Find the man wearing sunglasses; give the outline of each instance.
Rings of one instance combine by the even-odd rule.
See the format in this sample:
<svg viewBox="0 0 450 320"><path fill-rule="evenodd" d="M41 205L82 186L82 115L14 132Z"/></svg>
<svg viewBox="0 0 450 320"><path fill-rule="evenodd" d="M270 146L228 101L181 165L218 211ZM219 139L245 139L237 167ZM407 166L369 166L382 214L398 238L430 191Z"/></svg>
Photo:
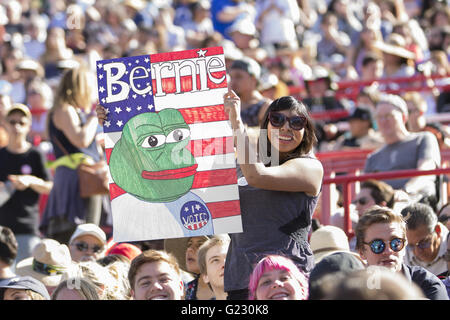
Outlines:
<svg viewBox="0 0 450 320"><path fill-rule="evenodd" d="M77 262L93 260L97 260L105 256L105 252L106 240L106 236L103 230L96 225L91 223L78 225L69 242L69 247L71 255L73 261Z"/></svg>
<svg viewBox="0 0 450 320"><path fill-rule="evenodd" d="M5 125L9 138L7 146L0 149L0 225L10 228L13 232L18 242L18 249L16 261L20 261L30 256L33 248L39 241L39 194L48 194L52 188L53 184L50 180L50 175L44 165L45 161L44 155L26 139L31 129L32 116L28 107L22 104L14 104L8 109L5 120Z"/></svg>
<svg viewBox="0 0 450 320"><path fill-rule="evenodd" d="M422 267L418 266L410 266L404 263L405 248L408 243L406 237L406 224L401 215L397 214L389 208L377 206L373 206L362 215L359 220L355 230L356 239L356 247L360 255L366 262L367 266L375 266L384 267L392 271L403 275L408 280L415 283L421 288L425 296L431 300L449 300L445 286L442 281L433 274ZM375 283L377 279L372 279Z"/></svg>
<svg viewBox="0 0 450 320"><path fill-rule="evenodd" d="M447 263L444 257L447 251L447 244L446 239L449 232L443 224L439 223L436 215L430 206L420 203L415 203L404 208L401 212L405 219L407 224L407 231L408 247L406 251L405 262L410 265L414 265L421 266L439 277L447 275Z"/></svg>

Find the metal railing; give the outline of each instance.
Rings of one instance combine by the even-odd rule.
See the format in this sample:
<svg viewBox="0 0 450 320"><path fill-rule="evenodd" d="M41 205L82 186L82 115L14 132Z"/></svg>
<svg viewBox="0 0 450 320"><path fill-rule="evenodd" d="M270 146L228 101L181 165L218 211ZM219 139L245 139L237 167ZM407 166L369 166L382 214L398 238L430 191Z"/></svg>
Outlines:
<svg viewBox="0 0 450 320"><path fill-rule="evenodd" d="M344 214L344 230L350 238L353 234L350 212L350 207L352 196L350 188L350 184L357 182L365 181L370 179L381 180L387 180L411 177L448 174L450 173L450 168L440 168L432 170L403 170L369 173L359 175L357 174L350 174L334 177L325 177L323 181L323 186L328 186L332 184L341 184L342 186ZM322 224L329 224L330 212L324 211L322 206ZM441 192L441 196L446 198L447 190L445 183L443 183L440 188Z"/></svg>

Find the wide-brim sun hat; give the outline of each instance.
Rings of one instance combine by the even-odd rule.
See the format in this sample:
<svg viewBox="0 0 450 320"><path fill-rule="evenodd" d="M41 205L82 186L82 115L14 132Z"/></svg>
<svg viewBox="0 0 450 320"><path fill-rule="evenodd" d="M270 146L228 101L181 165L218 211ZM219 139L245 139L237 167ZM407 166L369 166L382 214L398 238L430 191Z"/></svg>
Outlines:
<svg viewBox="0 0 450 320"><path fill-rule="evenodd" d="M32 256L23 260L18 262L16 266L16 274L22 276L30 276L42 282L48 287L54 287L58 285L63 278L65 272L69 272L69 271L73 264L69 250L67 246L58 242L58 241L51 239L43 239L40 243L36 245L32 252Z"/></svg>
<svg viewBox="0 0 450 320"><path fill-rule="evenodd" d="M344 231L340 228L330 225L322 226L311 234L310 243L311 249L314 256L314 260L316 264L320 262L323 258L334 253L341 252L347 252L359 257L356 253L351 252L350 249L348 238Z"/></svg>

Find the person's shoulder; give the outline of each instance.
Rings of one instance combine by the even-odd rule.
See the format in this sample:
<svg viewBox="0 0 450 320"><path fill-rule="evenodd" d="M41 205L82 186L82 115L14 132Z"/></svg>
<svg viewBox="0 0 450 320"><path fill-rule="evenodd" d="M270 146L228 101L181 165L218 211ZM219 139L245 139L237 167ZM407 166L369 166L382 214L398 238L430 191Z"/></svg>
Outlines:
<svg viewBox="0 0 450 320"><path fill-rule="evenodd" d="M406 266L409 270L409 272L413 281L416 280L432 282L440 282L439 278L431 272L421 266L414 266L406 265Z"/></svg>

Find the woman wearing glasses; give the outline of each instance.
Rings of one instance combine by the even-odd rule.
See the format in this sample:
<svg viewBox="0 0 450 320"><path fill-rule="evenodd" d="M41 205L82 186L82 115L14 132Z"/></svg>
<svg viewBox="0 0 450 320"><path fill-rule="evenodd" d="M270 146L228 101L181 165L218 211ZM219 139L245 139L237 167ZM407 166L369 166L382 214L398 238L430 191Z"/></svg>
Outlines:
<svg viewBox="0 0 450 320"><path fill-rule="evenodd" d="M388 208L375 205L369 209L361 216L355 229L356 241L356 247L360 255L366 262L368 266L376 266L388 268L393 272L401 273L409 280L418 285L422 290L427 298L431 300L448 300L447 291L442 281L433 274L422 267L418 266L409 266L404 263L407 242L406 237L406 224L402 216ZM372 281L376 282L376 272Z"/></svg>
<svg viewBox="0 0 450 320"><path fill-rule="evenodd" d="M289 96L277 99L270 104L262 121L258 146L248 139L240 114L240 99L233 90L224 95L224 106L234 131L238 162L240 167L238 180L243 228L243 233L231 234L231 242L226 260L225 273L225 289L228 293L228 299L248 299L248 282L254 265L268 254L276 254L288 257L305 273L309 273L314 264L313 255L308 242L308 235L311 225L311 220L321 188L323 175L323 167L313 154L313 147L317 140L314 131L314 127L304 104Z"/></svg>

